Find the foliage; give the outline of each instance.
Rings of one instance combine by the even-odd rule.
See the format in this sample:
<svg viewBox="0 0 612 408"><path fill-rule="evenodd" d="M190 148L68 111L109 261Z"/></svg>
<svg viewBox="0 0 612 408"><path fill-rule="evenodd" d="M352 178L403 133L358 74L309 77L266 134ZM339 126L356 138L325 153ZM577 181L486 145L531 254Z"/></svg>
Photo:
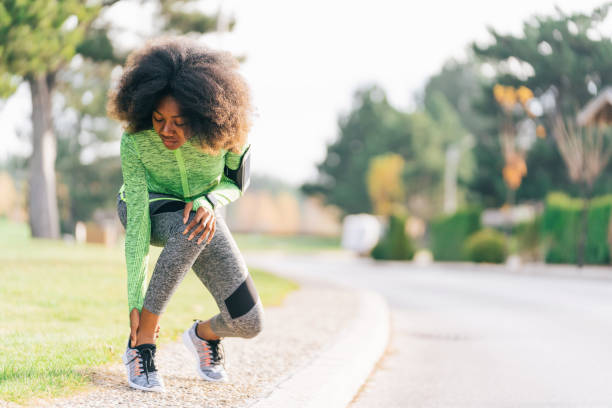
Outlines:
<svg viewBox="0 0 612 408"><path fill-rule="evenodd" d="M610 249L611 242L610 227L610 218L612 214L612 195L606 195L595 198L591 202L589 208L587 221L588 225L588 233L586 238L585 257L586 261L590 263L603 264L610 264L611 260Z"/></svg>
<svg viewBox="0 0 612 408"><path fill-rule="evenodd" d="M465 192L463 186L473 177L474 169L474 159L472 153L473 137L464 127L458 110L450 102L444 93L434 90L427 94L424 103L424 111L422 115L414 114L415 117L423 116L426 126L421 132L415 133L415 138L413 143L418 159L412 162L412 172L407 173L407 179L410 195L416 198L425 197L424 203L429 207L429 212L417 207L409 201L409 206L413 212L422 217L428 219L441 210L448 211L454 211L458 205L464 204ZM419 168L427 170L422 176ZM419 180L425 180L428 185L423 185ZM456 188L457 196L450 191Z"/></svg>
<svg viewBox="0 0 612 408"><path fill-rule="evenodd" d="M577 263L577 250L583 201L582 199L572 198L562 193L552 193L547 196L545 208L542 218L542 233L547 241L548 250L546 256L546 262L555 263ZM593 198L587 215L588 233L586 238L585 257L585 264L610 264L609 235L609 224L612 207L612 194Z"/></svg>
<svg viewBox="0 0 612 408"><path fill-rule="evenodd" d="M452 60L447 61L439 72L428 79L422 99L422 106L438 120L439 116L435 114L435 99L442 95L456 113L456 117L460 122L460 126L455 127L461 127L471 134L481 133L483 128L487 127L490 118L482 115L475 107L474 101L480 97L485 80L480 73L478 64L469 58L465 63Z"/></svg>
<svg viewBox="0 0 612 408"><path fill-rule="evenodd" d="M115 155L102 156L103 152L116 152L115 140L120 132L116 123L107 118L105 113L106 95L109 84L110 73L114 65L108 62L95 62L85 59L78 59L79 63L74 63L60 72L57 89L62 97L57 99L60 103L56 106L60 112L56 117L54 125L58 140L58 146L56 163L58 204L60 216L60 225L62 233L74 233L75 222L88 220L97 208L114 208L115 194L122 182L119 158Z"/></svg>
<svg viewBox="0 0 612 408"><path fill-rule="evenodd" d="M60 213L61 230L66 233L74 234L74 228L77 221L90 220L96 209L113 209L116 204L116 194L122 182L120 160L116 157L98 158L90 164L74 164L73 172L65 171L58 174L58 194Z"/></svg>
<svg viewBox="0 0 612 408"><path fill-rule="evenodd" d="M374 86L355 92L351 112L339 118L339 137L335 142L327 146L327 154L324 161L317 165L320 180L316 183L306 183L300 189L306 194L323 193L328 204L337 205L346 214L372 211L365 180L370 157L394 151L405 159L412 157L410 142L409 116L393 108L389 103L382 89Z"/></svg>
<svg viewBox="0 0 612 408"><path fill-rule="evenodd" d="M505 164L502 173L504 181L512 193L520 186L523 178L527 173L527 167L525 162L526 146L521 146L517 141L518 127L514 119L518 112L525 112L530 119L524 119L521 123L525 123L532 120L535 116L531 110L529 103L533 101L533 93L529 88L522 86L517 88L496 84L493 88L494 97L497 103L501 106L504 113L504 118L501 125L500 134L502 153ZM509 204L513 204L513 200L509 200Z"/></svg>
<svg viewBox="0 0 612 408"><path fill-rule="evenodd" d="M555 15L534 17L524 23L522 33L515 35L504 35L490 28L493 42L485 46L472 45L478 61L489 64L494 70L495 76L489 84L483 85L481 94L470 101L482 118L487 118L488 126L483 121L483 128L476 133L475 155L477 159L477 175L470 187L480 201L487 206L497 206L504 202L505 190L499 174L501 158L497 151L500 147L496 137L500 122L503 116L502 110L494 103L493 83L516 87L525 86L532 90L539 109L539 114L548 135L552 134L552 120L556 114L561 114L567 118L572 117L601 89L612 82L612 41L605 33L604 26L609 23L608 12L610 2L588 14L565 14L559 8ZM527 156L527 167L529 171L516 193L517 200L544 198L549 191L560 190L577 193L578 189L572 186L555 144L552 138L540 139L533 133L531 139L532 144ZM603 176L593 188L596 194L612 190L612 178ZM612 175L612 164L604 169L604 174ZM538 135L545 135L541 127Z"/></svg>
<svg viewBox="0 0 612 408"><path fill-rule="evenodd" d="M75 55L76 49L85 37L87 28L100 11L101 5L87 5L83 2L76 0L63 0L55 1L39 0L17 1L13 0L4 2L0 6L0 81L4 82L2 87L5 91L0 97L8 97L15 89L14 77L22 78L31 77L57 70Z"/></svg>
<svg viewBox="0 0 612 408"><path fill-rule="evenodd" d="M403 214L399 212L389 216L389 224L383 237L371 251L372 258L379 260L407 260L413 258L415 251L414 244L411 238L406 232L405 228L407 217Z"/></svg>
<svg viewBox="0 0 612 408"><path fill-rule="evenodd" d="M445 136L443 148L447 149L452 146L459 149L459 165L457 169L458 205L463 205L470 200L471 192L469 188L473 183L474 178L483 177L476 169L477 159L474 154L475 135L481 134L483 130L491 126L491 119L481 114L475 107L475 101L480 97L485 80L480 73L479 66L473 61L459 62L452 60L445 63L440 72L431 77L426 84L421 104L424 109L434 120Z"/></svg>
<svg viewBox="0 0 612 408"><path fill-rule="evenodd" d="M463 248L465 241L471 234L480 229L480 223L481 209L476 207L466 207L451 215L446 215L438 217L431 222L431 233L430 237L431 241L431 249L435 260L444 261L457 261L465 259Z"/></svg>
<svg viewBox="0 0 612 408"><path fill-rule="evenodd" d="M406 204L410 211L420 217L429 218L440 210L446 147L466 132L456 128L457 119L450 106L440 94L432 103L438 110L423 110L410 114L398 110L390 105L383 91L375 86L356 91L352 109L348 114L339 118L339 137L335 142L327 146L327 154L323 162L318 165L319 181L305 184L300 189L307 195L319 193L323 194L328 204L335 204L346 214L372 211L366 180L369 162L373 157L392 152L402 157L405 163L402 178L408 200Z"/></svg>
<svg viewBox="0 0 612 408"><path fill-rule="evenodd" d="M404 160L400 155L392 153L376 156L370 160L370 164L367 173L367 185L370 198L375 214L384 215L391 215L395 207L404 203L404 188L402 178L402 170L404 166Z"/></svg>
<svg viewBox="0 0 612 408"><path fill-rule="evenodd" d="M549 114L560 113L566 115L573 114L580 109L592 98L593 94L588 88L591 81L596 88L612 83L612 40L606 37L598 38L601 34L600 27L605 24L610 2L588 14L579 13L568 15L557 9L557 16L537 16L524 23L522 32L518 35L502 35L492 28L488 29L494 40L493 44L483 47L474 44L473 49L476 54L495 66L501 83L517 86L524 85L533 90L536 97L549 91L554 103L550 106L545 106L544 113Z"/></svg>
<svg viewBox="0 0 612 408"><path fill-rule="evenodd" d="M487 228L476 232L470 236L465 243L464 250L466 259L475 262L502 263L504 262L507 256L507 241L504 234L496 230Z"/></svg>

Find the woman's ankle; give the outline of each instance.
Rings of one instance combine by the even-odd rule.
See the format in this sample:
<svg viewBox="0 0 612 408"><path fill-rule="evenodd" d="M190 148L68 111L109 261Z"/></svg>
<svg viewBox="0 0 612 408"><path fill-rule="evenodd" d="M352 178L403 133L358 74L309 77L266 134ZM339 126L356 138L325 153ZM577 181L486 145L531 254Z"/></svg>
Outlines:
<svg viewBox="0 0 612 408"><path fill-rule="evenodd" d="M199 338L206 340L218 340L220 339L212 330L210 326L210 320L207 320L209 321L199 323L196 327L196 333Z"/></svg>
<svg viewBox="0 0 612 408"><path fill-rule="evenodd" d="M149 337L143 336L138 336L137 340L135 344L132 344L132 347L135 347L144 344L155 344L155 340L153 336Z"/></svg>

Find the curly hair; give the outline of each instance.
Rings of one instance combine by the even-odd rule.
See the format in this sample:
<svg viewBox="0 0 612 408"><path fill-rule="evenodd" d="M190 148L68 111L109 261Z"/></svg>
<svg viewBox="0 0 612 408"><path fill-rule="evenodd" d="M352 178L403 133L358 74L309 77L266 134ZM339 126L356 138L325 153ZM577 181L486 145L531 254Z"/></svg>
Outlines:
<svg viewBox="0 0 612 408"><path fill-rule="evenodd" d="M107 111L109 116L125 123L126 132L136 132L152 128L152 114L160 99L167 95L171 95L176 99L186 123L189 138L195 137L199 142L199 149L216 156L221 148L240 154L240 148L246 143L251 124L252 105L249 88L243 78L237 71L239 62L228 52L212 50L185 37L165 37L150 41L143 47L133 52L128 56L123 73L116 87L110 90L108 96Z"/></svg>

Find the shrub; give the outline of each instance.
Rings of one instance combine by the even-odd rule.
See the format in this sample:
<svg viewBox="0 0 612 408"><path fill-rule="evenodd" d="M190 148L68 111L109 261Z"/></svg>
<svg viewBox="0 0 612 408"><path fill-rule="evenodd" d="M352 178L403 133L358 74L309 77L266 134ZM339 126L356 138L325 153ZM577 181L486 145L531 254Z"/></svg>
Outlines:
<svg viewBox="0 0 612 408"><path fill-rule="evenodd" d="M431 222L431 249L435 260L446 261L451 261L464 260L463 246L467 238L472 234L480 229L480 223L481 209L476 207L470 207L459 210L452 215L439 217Z"/></svg>
<svg viewBox="0 0 612 408"><path fill-rule="evenodd" d="M372 250L370 255L375 259L382 260L407 260L412 258L415 251L412 239L406 234L405 227L407 216L400 214L394 214L389 217L389 224L383 237Z"/></svg>
<svg viewBox="0 0 612 408"><path fill-rule="evenodd" d="M476 262L503 263L507 256L507 240L503 233L492 229L483 229L471 235L465 243L464 250L465 256L468 260Z"/></svg>
<svg viewBox="0 0 612 408"><path fill-rule="evenodd" d="M546 254L546 262L553 263L576 263L579 238L581 233L583 200L570 197L562 193L552 193L547 196L545 208L542 218L542 234L546 237L549 248ZM608 242L608 232L610 216L612 209L612 194L591 199L587 216L587 233L585 249L585 263L592 264L610 264L610 250Z"/></svg>

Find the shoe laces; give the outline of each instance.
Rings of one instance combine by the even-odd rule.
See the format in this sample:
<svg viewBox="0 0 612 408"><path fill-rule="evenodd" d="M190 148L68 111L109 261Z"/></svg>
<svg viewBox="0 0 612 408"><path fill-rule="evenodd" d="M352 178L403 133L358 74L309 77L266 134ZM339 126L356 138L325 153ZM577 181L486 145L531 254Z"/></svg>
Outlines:
<svg viewBox="0 0 612 408"><path fill-rule="evenodd" d="M140 346L135 347L136 351L136 355L130 362L138 359L139 366L141 374L144 371L147 381L149 380L148 376L149 372L153 372L157 371L154 362L154 357L156 349L154 345L147 345L144 347Z"/></svg>
<svg viewBox="0 0 612 408"><path fill-rule="evenodd" d="M206 340L200 339L204 346L205 353L210 356L211 365L217 365L221 364L225 369L225 365L224 350L223 345L220 340ZM193 320L199 323L202 320L195 319ZM197 330L197 323L194 329Z"/></svg>
<svg viewBox="0 0 612 408"><path fill-rule="evenodd" d="M224 351L223 346L220 342L220 340L206 340L210 349L211 359L213 365L217 365L221 363L224 367Z"/></svg>

